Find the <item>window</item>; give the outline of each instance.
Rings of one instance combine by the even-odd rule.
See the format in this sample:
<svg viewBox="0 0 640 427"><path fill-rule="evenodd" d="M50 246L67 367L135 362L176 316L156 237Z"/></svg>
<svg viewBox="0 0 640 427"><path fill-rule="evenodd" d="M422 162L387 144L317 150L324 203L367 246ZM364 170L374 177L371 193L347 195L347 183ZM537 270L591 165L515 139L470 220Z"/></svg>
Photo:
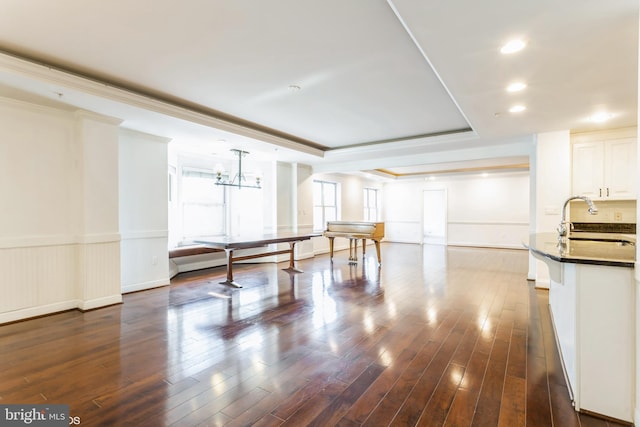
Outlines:
<svg viewBox="0 0 640 427"><path fill-rule="evenodd" d="M313 195L314 205L313 219L314 223L314 230L325 230L327 221L332 221L337 220L337 184L332 182L320 181L314 181L314 191Z"/></svg>
<svg viewBox="0 0 640 427"><path fill-rule="evenodd" d="M363 217L365 221L378 221L378 190L371 188L364 188L364 213Z"/></svg>
<svg viewBox="0 0 640 427"><path fill-rule="evenodd" d="M182 167L181 186L180 198L182 239L187 240L195 237L209 235L224 235L226 230L225 214L226 210L226 201L224 188L215 185L215 173L211 170L188 167Z"/></svg>

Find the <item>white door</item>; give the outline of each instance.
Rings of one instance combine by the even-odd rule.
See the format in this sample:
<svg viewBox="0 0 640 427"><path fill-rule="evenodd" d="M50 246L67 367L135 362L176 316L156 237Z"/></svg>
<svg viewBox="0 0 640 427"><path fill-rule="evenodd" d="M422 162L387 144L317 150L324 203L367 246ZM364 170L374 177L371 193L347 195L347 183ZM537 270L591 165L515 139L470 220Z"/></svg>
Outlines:
<svg viewBox="0 0 640 427"><path fill-rule="evenodd" d="M447 198L446 189L439 189L435 190L425 190L423 199L424 206L423 210L424 214L423 227L423 243L446 245L447 241Z"/></svg>

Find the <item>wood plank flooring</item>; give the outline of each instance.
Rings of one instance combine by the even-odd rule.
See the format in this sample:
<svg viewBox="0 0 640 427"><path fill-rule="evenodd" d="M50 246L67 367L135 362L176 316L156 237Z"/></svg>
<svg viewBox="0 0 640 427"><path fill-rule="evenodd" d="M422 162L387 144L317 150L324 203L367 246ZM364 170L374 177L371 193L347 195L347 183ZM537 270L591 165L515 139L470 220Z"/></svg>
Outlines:
<svg viewBox="0 0 640 427"><path fill-rule="evenodd" d="M225 279L224 267L178 275L168 287L125 295L124 304L83 313L72 311L12 324L0 326L0 403L69 403L71 415L80 418L82 426L552 426L612 426L619 425L573 411L551 329L547 293L527 282L527 251L383 243L382 250L383 267L378 267L373 250L356 266L348 265L346 252L336 252L333 265L325 254L297 263L306 272L290 276L281 264L238 265L234 276L245 288L233 290L217 283Z"/></svg>

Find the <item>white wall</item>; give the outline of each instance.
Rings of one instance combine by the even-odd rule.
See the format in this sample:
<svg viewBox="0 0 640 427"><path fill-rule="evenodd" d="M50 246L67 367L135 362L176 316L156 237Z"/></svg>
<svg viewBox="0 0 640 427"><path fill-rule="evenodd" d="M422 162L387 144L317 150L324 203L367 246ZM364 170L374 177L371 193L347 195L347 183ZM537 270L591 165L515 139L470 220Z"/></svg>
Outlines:
<svg viewBox="0 0 640 427"><path fill-rule="evenodd" d="M472 179L454 179L447 184L449 205L448 220L448 242L452 245L458 245L500 247L523 249L523 242L527 239L529 228L529 172L502 174L489 174L489 176Z"/></svg>
<svg viewBox="0 0 640 427"><path fill-rule="evenodd" d="M119 138L119 215L121 238L121 285L123 293L141 290L169 284L168 231L167 191L168 187L167 172L167 149L168 139L122 129Z"/></svg>
<svg viewBox="0 0 640 427"><path fill-rule="evenodd" d="M422 180L402 180L385 184L383 188L382 213L382 217L385 224L385 239L388 241L410 243L422 243L423 233L423 191L426 183Z"/></svg>
<svg viewBox="0 0 640 427"><path fill-rule="evenodd" d="M537 134L536 149L536 172L535 195L536 203L535 220L536 224L535 233L548 232L555 232L560 221L562 206L565 200L571 196L571 156L570 135L568 130ZM534 258L530 255L530 267L529 278L536 280L536 287L549 288L549 271L545 263Z"/></svg>
<svg viewBox="0 0 640 427"><path fill-rule="evenodd" d="M26 318L73 308L88 309L121 302L119 270L119 234L118 229L117 120L84 112L75 113L2 98L0 103L0 188L7 201L0 210L0 269L4 277L0 284L0 323Z"/></svg>
<svg viewBox="0 0 640 427"><path fill-rule="evenodd" d="M296 200L297 218L298 227L303 229L311 231L313 227L313 178L314 180L313 170L310 166L297 164L297 172L295 176L297 180L297 184L295 189L297 194Z"/></svg>
<svg viewBox="0 0 640 427"><path fill-rule="evenodd" d="M3 242L3 247L24 245L31 238L35 244L46 238L60 240L68 240L78 231L77 227L80 219L78 214L79 202L77 195L80 190L78 161L79 151L74 141L75 121L72 115L55 110L6 99L0 99L0 133L2 140L0 148L0 189L6 202L1 208L0 235Z"/></svg>
<svg viewBox="0 0 640 427"><path fill-rule="evenodd" d="M523 240L528 235L529 223L529 179L528 172L489 174L486 178L479 175L463 175L447 177L438 177L435 181L415 180L402 180L386 184L384 188L384 217L387 240L410 243L422 243L423 233L423 201L425 189L447 189L447 244L452 245L516 248L521 249Z"/></svg>
<svg viewBox="0 0 640 427"><path fill-rule="evenodd" d="M341 188L341 220L346 221L362 221L364 214L363 205L364 207L364 194L365 180L357 176L348 175L346 176L342 176L339 180Z"/></svg>
<svg viewBox="0 0 640 427"><path fill-rule="evenodd" d="M307 165L295 164L293 166L295 172L292 176L296 184L294 189L296 197L292 199L293 207L293 214L296 218L295 226L298 231L305 232L311 232L313 228L313 171L311 167ZM317 240L327 240L323 237L317 237L307 241L298 243L296 253L296 259L301 259L313 257L315 253L315 245Z"/></svg>
<svg viewBox="0 0 640 427"><path fill-rule="evenodd" d="M277 174L277 213L277 226L278 230L284 230L292 228L297 222L294 213L296 209L295 205L296 199L295 195L296 189L293 180L297 172L295 164L281 162L277 162L276 166Z"/></svg>
<svg viewBox="0 0 640 427"><path fill-rule="evenodd" d="M447 191L444 189L427 189L423 191L423 243L446 245L447 237Z"/></svg>

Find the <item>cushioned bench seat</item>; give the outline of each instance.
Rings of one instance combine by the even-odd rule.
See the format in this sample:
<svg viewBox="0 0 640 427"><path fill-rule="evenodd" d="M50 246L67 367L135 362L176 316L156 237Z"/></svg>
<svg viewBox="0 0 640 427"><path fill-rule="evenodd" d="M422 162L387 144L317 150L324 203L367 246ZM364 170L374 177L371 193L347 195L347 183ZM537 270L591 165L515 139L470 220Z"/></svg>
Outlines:
<svg viewBox="0 0 640 427"><path fill-rule="evenodd" d="M169 250L169 258L175 258L187 256L206 254L210 253L219 252L224 252L224 249L217 249L211 248L201 245L188 245L190 246L179 247Z"/></svg>

